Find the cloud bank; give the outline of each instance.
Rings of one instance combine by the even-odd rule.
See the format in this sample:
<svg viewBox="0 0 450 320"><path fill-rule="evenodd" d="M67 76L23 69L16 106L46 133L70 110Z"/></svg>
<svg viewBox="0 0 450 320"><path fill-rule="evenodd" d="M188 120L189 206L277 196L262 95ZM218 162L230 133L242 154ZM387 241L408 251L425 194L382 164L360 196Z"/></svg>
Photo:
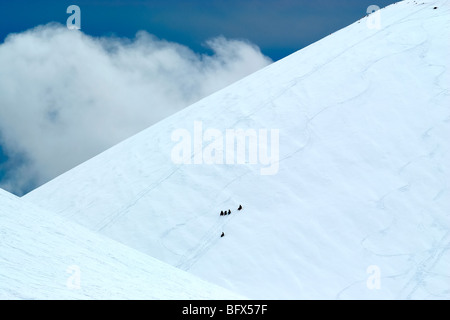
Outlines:
<svg viewBox="0 0 450 320"><path fill-rule="evenodd" d="M212 54L198 54L182 45L161 40L143 31L137 32L135 39L105 38L95 38L59 25L49 24L22 33L9 35L0 46L0 143L9 160L2 165L6 175L0 183L1 187L17 194L22 194L79 164L111 146L204 97L271 63L270 59L263 55L255 45L241 40L231 40L220 37L205 42Z"/></svg>

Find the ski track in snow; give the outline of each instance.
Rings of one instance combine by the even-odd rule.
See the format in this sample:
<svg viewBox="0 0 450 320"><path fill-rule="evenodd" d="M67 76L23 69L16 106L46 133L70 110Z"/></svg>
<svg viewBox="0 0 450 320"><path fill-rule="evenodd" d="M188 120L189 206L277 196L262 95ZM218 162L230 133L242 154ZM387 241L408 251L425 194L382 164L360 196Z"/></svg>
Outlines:
<svg viewBox="0 0 450 320"><path fill-rule="evenodd" d="M112 214L107 216L96 225L94 229L100 232L113 224L121 217L127 214L127 212L143 198L162 183L169 178L179 170L180 166L179 166L174 170L168 170L172 171L166 175L155 183L152 184L147 188L138 193L131 202L117 210Z"/></svg>
<svg viewBox="0 0 450 320"><path fill-rule="evenodd" d="M237 211L232 211L230 215L224 216L220 216L216 221L202 237L198 242L198 245L186 251L181 257L175 266L187 272L202 256L220 240L222 239L220 236L222 231L224 231L227 224L238 215Z"/></svg>
<svg viewBox="0 0 450 320"><path fill-rule="evenodd" d="M437 243L429 250L430 254L417 265L414 270L413 275L400 292L398 299L412 299L415 292L421 287L425 285L425 279L430 272L433 268L439 261L442 257L445 252L450 249L450 233L448 230L438 243Z"/></svg>
<svg viewBox="0 0 450 320"><path fill-rule="evenodd" d="M171 233L177 231L178 229L196 221L202 218L206 215L218 215L218 208L227 207L225 206L231 202L231 196L220 203L216 201L224 191L225 192L230 185L240 180L245 175L249 174L248 171L239 175L228 182L222 187L220 192L214 197L215 200L210 203L205 212L196 216L192 217L177 225L163 232L160 238L160 244L169 251L174 254L181 257L177 263L176 266L184 270L189 270L216 242L220 236L221 232L225 230L225 226L237 215L241 213L238 211L232 210L230 215L224 216L219 216L215 223L210 226L199 241L197 241L198 244L192 247L182 254L176 252L167 245L165 241Z"/></svg>

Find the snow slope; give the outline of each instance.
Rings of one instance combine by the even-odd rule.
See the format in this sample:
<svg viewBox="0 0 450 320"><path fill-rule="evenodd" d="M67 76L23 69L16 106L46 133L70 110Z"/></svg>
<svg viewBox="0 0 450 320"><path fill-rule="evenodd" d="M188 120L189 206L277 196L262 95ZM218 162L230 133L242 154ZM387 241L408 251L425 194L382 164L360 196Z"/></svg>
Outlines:
<svg viewBox="0 0 450 320"><path fill-rule="evenodd" d="M37 209L28 203L0 189L0 299L237 299L239 296L201 280L196 277L157 260L105 237L94 233L76 224L41 209Z"/></svg>
<svg viewBox="0 0 450 320"><path fill-rule="evenodd" d="M323 299L391 299L450 299L450 235L449 230L450 200L448 184L450 173L449 139L450 133L449 63L450 7L448 1L429 1L401 1L381 11L381 30L369 29L364 18L318 42L283 59L208 97L123 142L28 194L26 199L100 233L203 278L251 298L284 299L318 298ZM225 134L227 129L279 129L279 171L273 175L261 175L259 164L175 164L170 155L176 143L170 139L174 130L185 129L194 134L195 121L201 121L204 130L213 128ZM219 217L219 211L232 208L231 216ZM234 211L240 203L245 207L242 212ZM218 237L223 230L226 237Z"/></svg>

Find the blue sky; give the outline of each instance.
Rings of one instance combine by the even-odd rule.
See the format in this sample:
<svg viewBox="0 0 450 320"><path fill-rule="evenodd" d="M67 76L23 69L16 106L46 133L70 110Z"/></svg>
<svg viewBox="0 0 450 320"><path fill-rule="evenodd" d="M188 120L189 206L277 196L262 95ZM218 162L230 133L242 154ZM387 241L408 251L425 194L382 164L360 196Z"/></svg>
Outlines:
<svg viewBox="0 0 450 320"><path fill-rule="evenodd" d="M122 37L133 37L138 30L145 30L158 37L183 44L197 51L203 51L202 43L208 38L220 35L232 38L245 38L258 45L263 53L277 60L355 21L364 15L368 6L374 4L383 7L395 2L391 0L343 0L337 1L318 0L314 1L298 0L212 0L202 1L198 0L180 1L169 0L161 1L149 0L113 1L32 1L15 0L0 2L0 40L12 32L20 32L38 25L54 21L65 24L67 18L66 9L71 4L77 4L82 10L82 32L95 36L114 35Z"/></svg>
<svg viewBox="0 0 450 320"><path fill-rule="evenodd" d="M121 0L111 1L29 1L0 1L0 46L4 45L5 38L12 33L21 33L37 26L55 22L65 25L69 14L65 13L68 6L74 4L81 8L81 32L94 38L103 37L123 37L133 39L138 31L144 30L160 39L183 45L195 53L214 54L214 48L205 44L207 40L222 35L227 39L238 39L247 41L258 46L264 56L276 61L352 23L365 15L368 7L373 4L383 7L395 2L391 0L345 0L339 1L273 0L214 0L202 1L198 0L182 1L167 0L163 1L143 0L125 1ZM14 150L14 142L8 145L2 144L3 138L9 129L8 119L0 119L0 187L6 179L14 180L15 171L18 167L28 163L20 154L27 154L29 150L25 147ZM29 176L19 189L10 189L19 193L26 192L53 176L48 174L39 179L29 174L21 173ZM16 71L2 72L4 66L0 65L0 80L8 80ZM2 100L16 103L15 93ZM44 92L51 91L51 83L39 89ZM37 46L34 41L34 46L26 47L31 51L27 55L32 55ZM61 99L55 95L50 103L60 103ZM259 61L260 65L264 67L264 59L255 54ZM34 165L35 176L39 174L39 166ZM23 106L18 105L14 108L24 108L23 113L30 112ZM224 47L237 47L228 42ZM96 97L88 97L84 100L93 101ZM0 108L6 108L3 104L0 96ZM93 156L93 146L87 155ZM16 79L17 83L21 83L24 79ZM38 80L35 84L38 88L41 84ZM211 92L199 89L198 92ZM243 58L241 63L249 62ZM101 151L101 147L97 147L97 152ZM34 91L35 87L26 89ZM107 148L108 143L101 146ZM79 161L87 159L80 157ZM47 139L43 136L41 140Z"/></svg>

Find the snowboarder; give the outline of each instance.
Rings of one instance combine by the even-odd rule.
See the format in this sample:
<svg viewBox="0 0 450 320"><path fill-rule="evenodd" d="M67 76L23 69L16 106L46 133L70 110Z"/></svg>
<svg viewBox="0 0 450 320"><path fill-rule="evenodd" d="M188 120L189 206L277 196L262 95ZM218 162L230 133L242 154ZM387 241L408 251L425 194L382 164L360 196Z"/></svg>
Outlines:
<svg viewBox="0 0 450 320"><path fill-rule="evenodd" d="M228 213L228 215L231 214L231 210L229 208Z"/></svg>
<svg viewBox="0 0 450 320"><path fill-rule="evenodd" d="M238 210L238 211L242 210L242 205L239 205Z"/></svg>
<svg viewBox="0 0 450 320"><path fill-rule="evenodd" d="M224 212L222 210L220 213L220 216L223 216L224 214Z"/></svg>
<svg viewBox="0 0 450 320"><path fill-rule="evenodd" d="M221 237L224 237L224 232L222 232Z"/></svg>

